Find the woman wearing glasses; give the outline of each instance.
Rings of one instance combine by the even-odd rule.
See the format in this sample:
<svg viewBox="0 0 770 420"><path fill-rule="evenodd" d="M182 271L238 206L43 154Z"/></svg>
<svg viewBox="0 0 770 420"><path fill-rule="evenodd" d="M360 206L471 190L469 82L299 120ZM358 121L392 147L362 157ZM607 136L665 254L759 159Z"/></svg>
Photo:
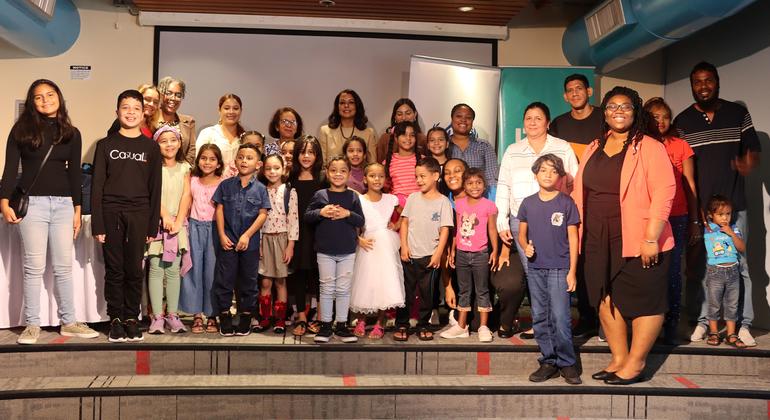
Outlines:
<svg viewBox="0 0 770 420"><path fill-rule="evenodd" d="M643 371L648 353L659 334L668 306L666 293L669 256L674 240L668 219L676 189L672 166L662 143L644 135L646 123L641 100L636 91L623 87L615 87L605 95L601 105L603 115L602 138L588 145L581 160L572 195L581 213L581 248L585 263L585 276L590 303L598 308L600 321L612 354L609 365L591 376L612 385L627 385L644 380ZM632 322L632 339L629 349L626 321Z"/></svg>
<svg viewBox="0 0 770 420"><path fill-rule="evenodd" d="M269 133L276 141L281 148L286 141L297 140L303 133L303 122L301 117L296 110L290 107L283 107L276 110L269 124Z"/></svg>
<svg viewBox="0 0 770 420"><path fill-rule="evenodd" d="M212 143L218 146L222 154L222 163L225 170L225 177L236 175L238 170L234 168L233 163L239 147L241 138L245 131L240 122L242 111L242 102L240 97L232 93L228 93L219 98L218 106L219 118L217 124L206 128L201 131L199 135L194 149L196 153L203 145Z"/></svg>
<svg viewBox="0 0 770 420"><path fill-rule="evenodd" d="M194 166L196 147L196 141L195 122L194 117L177 113L185 96L186 90L186 85L182 80L174 78L170 76L166 76L159 81L158 85L158 89L160 93L160 108L153 118L151 126L156 131L160 126L165 125L176 127L181 132L182 140L181 150L185 159L190 165Z"/></svg>
<svg viewBox="0 0 770 420"><path fill-rule="evenodd" d="M334 101L333 110L328 119L328 124L321 127L318 140L320 144L325 162L335 156L342 155L343 144L354 136L364 139L367 147L367 162L373 162L375 157L376 143L377 139L373 128L367 127L368 119L365 113L364 105L359 95L351 89L346 89L337 94Z"/></svg>

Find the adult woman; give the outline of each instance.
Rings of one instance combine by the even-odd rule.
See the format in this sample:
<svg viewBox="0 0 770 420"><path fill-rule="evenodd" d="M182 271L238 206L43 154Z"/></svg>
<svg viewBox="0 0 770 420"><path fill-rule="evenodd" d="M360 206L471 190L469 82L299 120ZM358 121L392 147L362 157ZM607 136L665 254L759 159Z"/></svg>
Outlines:
<svg viewBox="0 0 770 420"><path fill-rule="evenodd" d="M152 127L152 120L158 110L158 108L160 101L160 94L157 87L151 84L142 84L137 89L143 96L143 110L144 120L140 126L142 134L146 137L151 138L153 137L154 130ZM119 121L116 118L108 131L109 134L119 131L120 127Z"/></svg>
<svg viewBox="0 0 770 420"><path fill-rule="evenodd" d="M390 127L381 135L376 144L376 151L375 158L377 162L384 162L387 158L387 154L388 144L391 138L391 131L393 126L402 121L411 121L416 123L416 135L418 152L427 156L427 141L426 137L421 131L418 119L418 113L415 105L411 99L407 98L400 98L395 103L393 107L390 123Z"/></svg>
<svg viewBox="0 0 770 420"><path fill-rule="evenodd" d="M192 166L194 166L195 155L196 151L196 140L195 121L193 117L188 115L180 114L178 112L186 93L186 85L182 80L174 78L170 76L166 76L158 82L158 89L161 96L161 101L159 110L152 119L151 127L156 130L163 125L170 125L178 128L182 135L182 144L181 149L186 161Z"/></svg>
<svg viewBox="0 0 770 420"><path fill-rule="evenodd" d="M366 141L367 149L367 162L373 162L375 157L373 152L376 148L376 136L373 128L367 127L368 119L365 114L364 105L359 95L351 89L346 89L337 94L334 101L333 110L328 119L328 124L321 127L318 140L321 146L323 156L326 162L332 157L341 155L344 142L354 136L358 136Z"/></svg>
<svg viewBox="0 0 770 420"><path fill-rule="evenodd" d="M493 146L484 140L480 140L471 135L473 127L473 122L475 118L475 112L469 105L462 103L454 106L451 111L451 134L449 152L450 158L459 158L466 162L469 167L479 168L484 172L485 180L488 186L487 196L493 197L496 188L498 172L499 168L497 158Z"/></svg>
<svg viewBox="0 0 770 420"><path fill-rule="evenodd" d="M239 140L245 129L241 126L240 121L242 110L242 102L240 97L232 93L228 93L220 97L218 104L219 119L217 124L206 128L201 131L195 145L195 154L205 144L213 143L218 146L222 154L222 162L225 169L224 177L236 175L237 171L232 167L239 145Z"/></svg>
<svg viewBox="0 0 770 420"><path fill-rule="evenodd" d="M673 171L664 146L659 142L644 135L645 121L641 99L633 89L616 87L605 95L600 108L604 116L603 130L604 136L587 147L582 157L573 193L582 220L581 231L586 283L591 304L598 307L600 321L612 354L611 363L591 377L609 384L624 385L641 381L647 355L659 333L668 304L665 294L670 254L674 241L668 219L676 188ZM627 343L626 319L631 319L633 335L630 350Z"/></svg>
<svg viewBox="0 0 770 420"><path fill-rule="evenodd" d="M84 324L76 322L73 295L72 262L72 242L80 230L81 188L80 164L81 160L81 137L79 131L71 124L60 89L53 81L41 79L32 83L28 90L23 112L10 132L6 148L6 159L0 190L0 210L6 223L18 225L23 251L23 285L25 329L16 342L20 344L33 344L37 342L40 332L40 289L46 265L46 253L49 248L54 277L54 293L57 303L62 335L93 339L99 335ZM16 187L22 188L30 194L27 215L19 217L8 203ZM21 178L16 184L19 160L22 166ZM40 166L48 153L46 165Z"/></svg>
<svg viewBox="0 0 770 420"><path fill-rule="evenodd" d="M290 107L282 107L275 111L269 125L269 133L276 141L279 145L279 147L283 145L283 143L289 140L295 140L303 134L303 122L301 117L296 110Z"/></svg>

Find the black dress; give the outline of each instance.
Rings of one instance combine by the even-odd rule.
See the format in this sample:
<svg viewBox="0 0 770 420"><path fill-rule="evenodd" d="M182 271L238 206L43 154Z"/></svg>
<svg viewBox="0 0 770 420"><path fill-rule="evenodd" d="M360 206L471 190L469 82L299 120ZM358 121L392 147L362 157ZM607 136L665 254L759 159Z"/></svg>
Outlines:
<svg viewBox="0 0 770 420"><path fill-rule="evenodd" d="M583 176L584 194L583 246L585 259L584 270L589 300L596 309L607 294L624 317L634 318L640 316L664 314L668 309L667 296L668 253L659 254L659 263L647 269L643 268L640 257L624 258L622 254L622 234L620 196L620 182L622 166L627 152L627 147L612 157L606 156L602 145L589 159L585 167Z"/></svg>

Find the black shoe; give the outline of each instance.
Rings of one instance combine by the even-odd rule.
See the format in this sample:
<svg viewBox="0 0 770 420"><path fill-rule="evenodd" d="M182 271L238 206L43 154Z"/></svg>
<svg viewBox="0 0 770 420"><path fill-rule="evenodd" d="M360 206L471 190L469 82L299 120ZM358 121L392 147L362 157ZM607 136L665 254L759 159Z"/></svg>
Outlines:
<svg viewBox="0 0 770 420"><path fill-rule="evenodd" d="M325 343L329 342L333 334L331 322L322 322L320 331L314 336L314 341L318 343Z"/></svg>
<svg viewBox="0 0 770 420"><path fill-rule="evenodd" d="M219 332L221 336L231 337L235 335L235 328L233 327L232 316L229 311L225 311L219 314Z"/></svg>
<svg viewBox="0 0 770 420"><path fill-rule="evenodd" d="M500 338L506 339L511 338L514 334L513 329L511 328L505 328L501 326L498 330L497 333Z"/></svg>
<svg viewBox="0 0 770 420"><path fill-rule="evenodd" d="M111 321L110 330L108 336L108 341L112 343L118 343L127 342L127 337L126 332L120 319L116 318Z"/></svg>
<svg viewBox="0 0 770 420"><path fill-rule="evenodd" d="M534 333L522 332L519 337L522 339L526 340L530 340L535 338L535 337Z"/></svg>
<svg viewBox="0 0 770 420"><path fill-rule="evenodd" d="M646 381L646 379L642 373L632 378L628 379L620 378L613 372L610 377L604 379L604 383L610 385L629 385L640 382Z"/></svg>
<svg viewBox="0 0 770 420"><path fill-rule="evenodd" d="M529 380L533 382L543 382L549 379L559 376L559 370L555 365L544 363L540 365L537 371L536 371L529 376Z"/></svg>
<svg viewBox="0 0 770 420"><path fill-rule="evenodd" d="M592 379L602 381L613 376L614 376L614 372L609 372L605 370L601 370L601 371L595 373L591 375Z"/></svg>
<svg viewBox="0 0 770 420"><path fill-rule="evenodd" d="M234 328L234 334L238 336L248 336L251 332L251 324L252 314L244 312L239 314L239 321L237 327Z"/></svg>
<svg viewBox="0 0 770 420"><path fill-rule="evenodd" d="M596 322L587 321L583 320L579 320L577 325L573 330L572 334L574 338L583 338L587 339L597 335L597 327Z"/></svg>
<svg viewBox="0 0 770 420"><path fill-rule="evenodd" d="M125 333L127 337L127 341L132 342L136 342L143 341L144 339L143 335L139 327L139 325L136 319L128 319L125 323L124 327L125 329Z"/></svg>
<svg viewBox="0 0 770 420"><path fill-rule="evenodd" d="M560 374L565 380L565 382L571 385L578 385L582 383L579 372L575 365L571 366L565 367L559 369Z"/></svg>
<svg viewBox="0 0 770 420"><path fill-rule="evenodd" d="M664 325L663 329L664 333L663 340L665 345L670 345L674 346L679 344L678 335L678 322L671 321L667 321Z"/></svg>
<svg viewBox="0 0 770 420"><path fill-rule="evenodd" d="M358 341L358 337L357 337L351 332L346 323L338 323L335 331L334 336L344 343L353 343Z"/></svg>

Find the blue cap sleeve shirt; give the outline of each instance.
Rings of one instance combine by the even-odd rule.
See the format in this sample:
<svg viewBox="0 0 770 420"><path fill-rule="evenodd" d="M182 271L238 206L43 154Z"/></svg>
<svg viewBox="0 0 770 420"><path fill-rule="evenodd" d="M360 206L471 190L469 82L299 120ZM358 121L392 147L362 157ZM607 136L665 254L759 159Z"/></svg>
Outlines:
<svg viewBox="0 0 770 420"><path fill-rule="evenodd" d="M567 226L580 224L579 215L574 201L568 196L560 192L557 196L548 201L543 201L537 193L525 198L521 203L518 214L518 220L527 223L528 238L532 241L535 248L535 255L529 259L528 267L540 269L570 269L569 243L567 231Z"/></svg>
<svg viewBox="0 0 770 420"><path fill-rule="evenodd" d="M707 261L708 265L730 265L738 262L738 252L731 237L725 233L721 232L719 226L713 223L709 223L711 232L706 231L704 234L704 240L706 249ZM742 232L733 224L731 227L735 234L742 238Z"/></svg>
<svg viewBox="0 0 770 420"><path fill-rule="evenodd" d="M242 234L251 227L262 209L270 210L271 206L266 187L257 180L256 176L252 177L246 186L242 188L240 178L236 176L225 180L220 183L212 198L215 203L223 205L225 224L224 228L226 236L235 244ZM259 235L255 234L250 240L247 251L257 250L259 246ZM218 235L214 235L215 243L219 242Z"/></svg>

